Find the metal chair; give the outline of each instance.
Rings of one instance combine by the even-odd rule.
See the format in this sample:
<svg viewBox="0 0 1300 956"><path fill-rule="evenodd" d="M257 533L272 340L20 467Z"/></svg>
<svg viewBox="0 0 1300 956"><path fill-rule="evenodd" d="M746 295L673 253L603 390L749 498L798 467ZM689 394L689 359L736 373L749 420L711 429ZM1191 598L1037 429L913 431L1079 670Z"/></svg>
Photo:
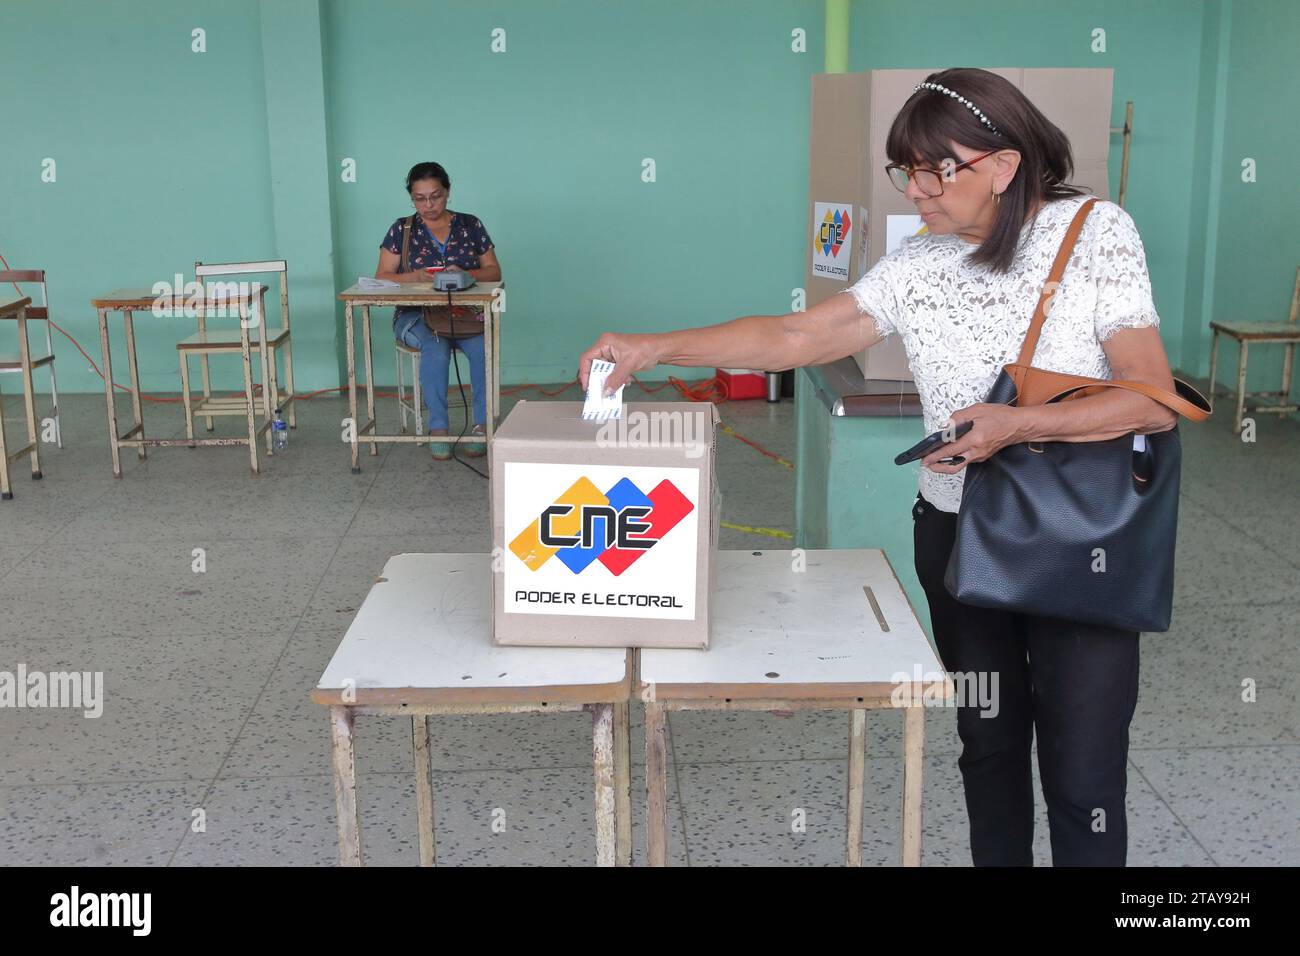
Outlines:
<svg viewBox="0 0 1300 956"><path fill-rule="evenodd" d="M30 372L32 367L27 335L27 309L32 301L28 296L0 304L0 320L14 319L17 323L21 353L17 369L22 373L24 403L27 422L28 444L13 452L8 451L4 427L2 402L0 402L0 499L8 500L13 498L8 463L26 455L30 456L33 480L42 479L34 402L34 389Z"/></svg>
<svg viewBox="0 0 1300 956"><path fill-rule="evenodd" d="M396 379L401 433L406 434L408 413L414 417L415 435L424 435L426 431L425 419L422 413L424 406L424 398L419 376L420 349L409 346L399 340L395 340ZM407 401L407 390L403 370L403 356L409 356L411 365L411 400ZM458 346L452 346L451 361L456 362L465 354ZM449 403L449 409L465 407L458 401L454 406Z"/></svg>
<svg viewBox="0 0 1300 956"><path fill-rule="evenodd" d="M423 400L419 372L420 350L409 346L399 340L395 340L395 350L397 385L397 396L400 420L400 431L405 435L407 428L407 413L413 414L416 435L424 435L425 426L422 414ZM406 399L406 390L403 372L403 355L410 356L412 380L412 399L409 404Z"/></svg>
<svg viewBox="0 0 1300 956"><path fill-rule="evenodd" d="M265 420L259 428L255 422L257 405L252 370L252 327L260 331L266 288L265 284L255 283L252 291L226 294L219 290L215 294L207 290L197 308L200 331L178 343L183 404L187 439L194 440L194 416L199 409L211 415L236 415L246 419L248 437L200 439L190 446L246 444L249 449L251 470L256 476L260 471L257 455L257 434L264 432L268 455L272 455L270 389L266 387L268 363L264 335L258 348L263 374L262 407ZM189 376L189 359L191 355L228 354L232 351L228 344L233 335L235 342L234 351L241 355L244 387L242 396L223 398L206 397L196 408L192 400ZM239 320L239 329L230 331L208 331L205 324L207 310L215 308L227 314L233 305ZM253 314L260 316L256 325L250 320Z"/></svg>
<svg viewBox="0 0 1300 956"><path fill-rule="evenodd" d="M285 409L289 427L296 428L295 388L292 361L291 333L287 289L287 266L284 260L213 264L195 263L196 280L206 287L208 278L267 273L278 273L280 298L280 328L269 328L261 307L263 298L257 299L257 321L248 336L251 344L257 347L262 368L263 413L269 422L276 408ZM244 415L244 400L237 398L213 398L211 394L209 356L217 354L238 354L241 350L240 334L235 331L207 333L202 310L197 318L197 332L177 345L178 350L200 356L203 399L187 412L187 435L191 435L193 426L190 414L204 416L209 432L213 429L213 415ZM284 367L287 390L282 397L279 388L277 354L281 348L284 352ZM272 440L268 432L268 450Z"/></svg>
<svg viewBox="0 0 1300 956"><path fill-rule="evenodd" d="M1220 334L1233 338L1239 345L1238 380L1236 394L1235 429L1240 432L1248 400L1257 398L1278 399L1277 405L1252 405L1249 411L1275 413L1285 415L1300 409L1290 398L1294 353L1296 345L1300 342L1300 324L1296 324L1300 307L1300 266L1296 274L1287 322L1227 321L1211 321L1212 339L1209 384L1211 399L1216 393L1217 348ZM1248 347L1252 343L1280 343L1286 346L1280 391L1246 392ZM1226 396L1233 394L1225 390L1219 394Z"/></svg>
<svg viewBox="0 0 1300 956"><path fill-rule="evenodd" d="M55 425L55 436L57 447L63 448L54 355L52 343L52 327L49 320L48 290L44 270L0 270L0 283L26 283L39 285L41 306L31 305L26 308L27 321L36 320L45 322L46 352L31 357L31 368L44 367L48 369L52 405L51 416ZM0 353L0 374L22 371L21 355Z"/></svg>

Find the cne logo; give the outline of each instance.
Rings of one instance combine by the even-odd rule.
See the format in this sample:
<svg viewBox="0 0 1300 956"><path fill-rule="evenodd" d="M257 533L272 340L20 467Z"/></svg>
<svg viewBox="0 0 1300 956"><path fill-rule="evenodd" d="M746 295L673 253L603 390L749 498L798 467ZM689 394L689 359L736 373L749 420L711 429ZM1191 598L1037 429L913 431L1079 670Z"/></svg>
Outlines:
<svg viewBox="0 0 1300 956"><path fill-rule="evenodd" d="M845 240L851 224L850 219L846 210L837 210L833 213L827 209L819 228L818 242L821 247L822 254L836 257Z"/></svg>
<svg viewBox="0 0 1300 956"><path fill-rule="evenodd" d="M647 494L625 476L603 494L585 475L574 483L511 541L509 548L529 569L536 571L554 556L577 575L597 560L617 577L674 528L695 507L669 479L662 480Z"/></svg>

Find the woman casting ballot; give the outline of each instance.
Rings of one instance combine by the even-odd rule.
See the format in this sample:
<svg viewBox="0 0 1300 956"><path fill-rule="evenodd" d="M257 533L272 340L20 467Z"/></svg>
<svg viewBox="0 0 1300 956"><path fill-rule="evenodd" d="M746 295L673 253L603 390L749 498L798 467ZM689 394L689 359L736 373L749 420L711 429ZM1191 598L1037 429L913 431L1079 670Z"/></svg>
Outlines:
<svg viewBox="0 0 1300 956"><path fill-rule="evenodd" d="M719 325L654 334L605 333L581 355L579 377L585 389L594 358L616 363L606 385L611 390L659 364L780 370L835 361L898 334L905 348L921 399L926 434L970 420L969 432L925 455L913 512L916 572L926 592L941 660L949 672L1000 674L1000 711L991 719L972 704L958 709L962 770L975 864L1031 865L1034 809L1030 759L1035 731L1055 865L1123 865L1127 856L1125 804L1128 733L1138 688L1138 633L957 603L942 582L953 543L966 463L983 461L1008 444L1027 442L1087 442L1169 430L1177 415L1146 395L1114 389L1056 404L1017 408L983 401L1003 365L1015 361L1065 230L1087 196L1065 182L1073 170L1069 141L1020 91L1002 77L977 69L952 69L931 75L904 103L887 137L888 176L914 205L929 228L880 260L859 282L802 313L742 317ZM1038 341L1035 366L1093 378L1138 380L1172 392L1173 380L1161 341L1142 244L1132 218L1116 204L1098 201L1086 220ZM1096 811L1104 809L1107 825L1098 832Z"/></svg>
<svg viewBox="0 0 1300 956"><path fill-rule="evenodd" d="M445 169L436 162L421 162L410 168L405 185L416 213L396 220L382 244L375 277L403 283L432 283L428 268L468 272L480 281L500 281L502 273L491 240L482 222L472 215L447 209L451 182ZM448 435L447 390L452 347L460 349L469 359L473 397L474 433L483 434L486 396L483 321L482 309L443 305L426 308L400 308L394 311L394 338L420 351L419 377L424 400L428 407L428 428L431 435ZM433 457L441 460L451 457L450 442L433 442L430 446ZM475 457L484 455L482 444L470 443L464 453Z"/></svg>

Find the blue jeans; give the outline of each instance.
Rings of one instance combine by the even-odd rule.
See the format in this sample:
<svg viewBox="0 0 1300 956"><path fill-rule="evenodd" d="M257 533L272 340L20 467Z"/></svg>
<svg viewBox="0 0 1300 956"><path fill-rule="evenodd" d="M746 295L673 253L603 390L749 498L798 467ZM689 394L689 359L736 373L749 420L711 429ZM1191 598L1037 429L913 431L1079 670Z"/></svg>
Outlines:
<svg viewBox="0 0 1300 956"><path fill-rule="evenodd" d="M486 395L485 372L484 334L452 339L428 330L420 309L398 309L394 321L394 336L404 344L420 350L419 377L424 400L428 408L428 427L430 431L449 428L447 402L451 351L454 346L468 357L470 363L474 424L483 425L486 419L485 402Z"/></svg>

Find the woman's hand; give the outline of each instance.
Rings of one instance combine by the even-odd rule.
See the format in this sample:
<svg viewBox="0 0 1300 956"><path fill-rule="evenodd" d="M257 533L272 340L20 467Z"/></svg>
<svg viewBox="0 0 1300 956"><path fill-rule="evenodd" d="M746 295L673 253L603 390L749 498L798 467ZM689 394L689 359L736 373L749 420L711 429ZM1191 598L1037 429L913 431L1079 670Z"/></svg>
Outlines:
<svg viewBox="0 0 1300 956"><path fill-rule="evenodd" d="M578 377L582 388L587 389L591 363L595 358L614 362L616 367L606 379L606 390L612 392L629 381L636 372L650 370L660 364L662 336L658 334L621 334L608 332L601 335L596 342L581 355Z"/></svg>
<svg viewBox="0 0 1300 956"><path fill-rule="evenodd" d="M973 427L962 437L940 447L922 459L922 465L937 474L957 474L970 462L986 460L1002 448L1025 440L1025 409L1001 404L981 403L953 411L949 421L953 428L965 421L974 421ZM940 464L939 459L960 456L965 460L955 464Z"/></svg>

